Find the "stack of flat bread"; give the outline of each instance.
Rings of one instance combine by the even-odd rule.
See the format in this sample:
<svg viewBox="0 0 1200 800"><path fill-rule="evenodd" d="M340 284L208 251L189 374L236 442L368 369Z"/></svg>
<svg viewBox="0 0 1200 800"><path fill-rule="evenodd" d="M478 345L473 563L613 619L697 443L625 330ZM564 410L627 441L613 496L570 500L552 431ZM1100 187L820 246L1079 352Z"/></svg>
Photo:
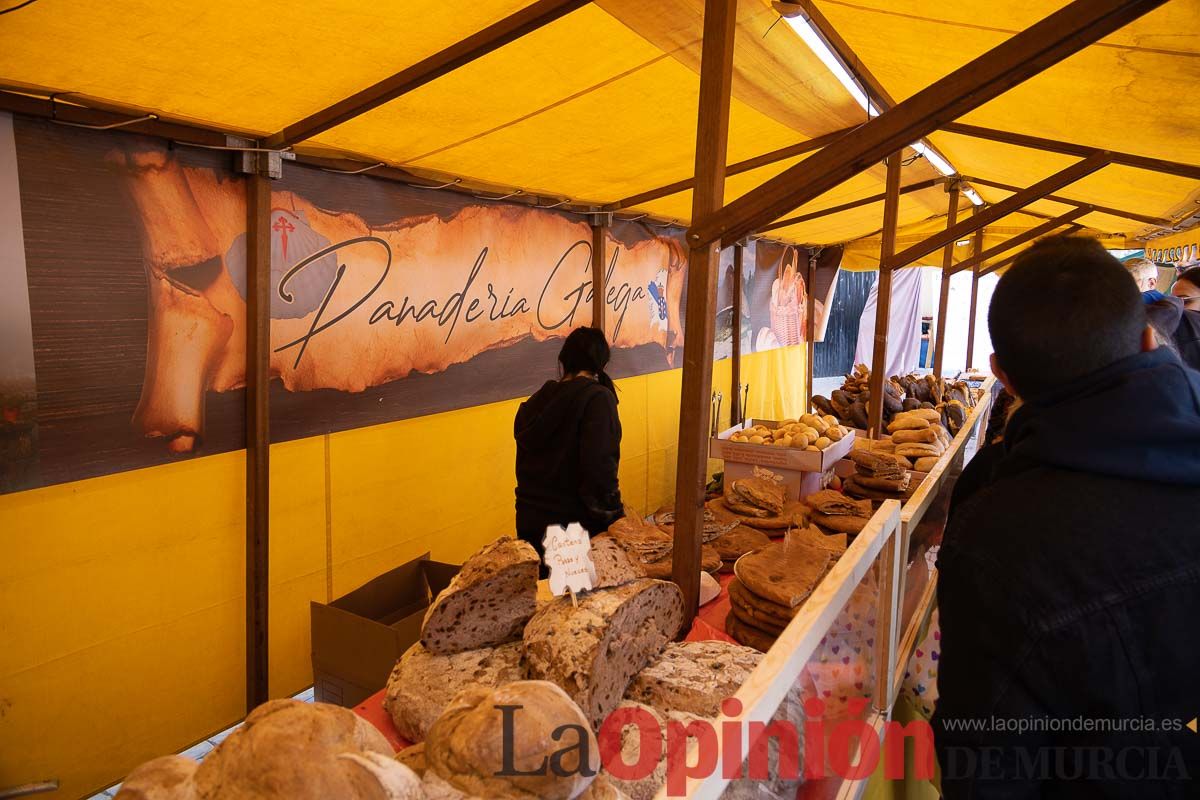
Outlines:
<svg viewBox="0 0 1200 800"><path fill-rule="evenodd" d="M613 523L606 532L625 550L633 563L649 577L668 580L672 575L674 538L673 533L643 520L635 514L629 515ZM721 559L716 550L706 543L701 545L701 570L715 575L721 569Z"/></svg>
<svg viewBox="0 0 1200 800"><path fill-rule="evenodd" d="M735 479L727 483L724 495L716 505L715 511L722 511L742 525L766 531L773 536L781 536L787 529L807 524L807 509L800 503L786 499L786 489L780 478L769 471L756 468L754 477Z"/></svg>
<svg viewBox="0 0 1200 800"><path fill-rule="evenodd" d="M872 506L869 499L855 499L832 489L825 489L805 497L804 503L812 509L811 518L813 523L817 525L823 530L854 536L861 532L872 515Z"/></svg>
<svg viewBox="0 0 1200 800"><path fill-rule="evenodd" d="M856 473L843 481L843 489L847 495L859 499L904 499L910 486L911 475L895 456L885 453L861 450L854 450L848 455L855 464Z"/></svg>
<svg viewBox="0 0 1200 800"><path fill-rule="evenodd" d="M789 532L785 538L739 558L734 567L735 578L729 585L731 612L726 620L726 631L739 643L766 652L786 627L830 568L846 549L846 534L827 535L810 527Z"/></svg>
<svg viewBox="0 0 1200 800"><path fill-rule="evenodd" d="M727 514L719 516L710 508L706 506L703 510L703 525L701 531L701 539L703 543L709 543L736 527L740 523L733 515ZM675 514L674 507L665 506L654 513L653 518L657 526L672 536L674 532Z"/></svg>

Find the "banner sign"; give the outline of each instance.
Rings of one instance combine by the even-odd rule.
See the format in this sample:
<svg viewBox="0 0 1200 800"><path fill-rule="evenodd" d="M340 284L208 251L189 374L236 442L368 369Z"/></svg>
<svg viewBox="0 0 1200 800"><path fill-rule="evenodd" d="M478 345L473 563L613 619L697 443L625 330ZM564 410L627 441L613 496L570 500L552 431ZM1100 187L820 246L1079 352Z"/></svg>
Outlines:
<svg viewBox="0 0 1200 800"><path fill-rule="evenodd" d="M10 427L0 428L2 491L73 480L243 447L246 320L246 180L231 170L232 156L118 132L91 132L20 118L12 121L8 162L0 151L0 211L22 223L0 229L0 252L17 251L25 259L6 258L0 278L9 323L23 319L6 305L28 298L23 334L34 363L0 360L5 420L15 414L29 426L21 447L9 446ZM272 182L270 292L271 439L282 441L525 396L556 375L561 337L592 320L592 231L587 217L534 206L499 202L285 162L283 178ZM683 343L687 253L682 229L617 221L607 230L604 256L606 332L615 351L609 371L617 378L679 367ZM28 456L15 480L19 451Z"/></svg>

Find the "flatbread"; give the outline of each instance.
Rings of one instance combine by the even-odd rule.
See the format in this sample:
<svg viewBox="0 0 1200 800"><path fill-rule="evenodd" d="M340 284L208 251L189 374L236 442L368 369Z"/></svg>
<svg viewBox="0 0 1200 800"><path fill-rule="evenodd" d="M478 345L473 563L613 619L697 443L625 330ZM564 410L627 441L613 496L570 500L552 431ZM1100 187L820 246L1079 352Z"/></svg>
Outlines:
<svg viewBox="0 0 1200 800"><path fill-rule="evenodd" d="M742 555L770 544L770 539L764 532L743 525L739 525L729 532L714 540L711 545L723 560L735 560Z"/></svg>
<svg viewBox="0 0 1200 800"><path fill-rule="evenodd" d="M726 619L726 632L737 642L765 653L769 650L776 640L776 636L745 624L731 612Z"/></svg>
<svg viewBox="0 0 1200 800"><path fill-rule="evenodd" d="M764 477L739 478L731 482L726 492L726 496L731 498L737 502L762 508L775 513L780 513L786 501L786 489L780 481Z"/></svg>
<svg viewBox="0 0 1200 800"><path fill-rule="evenodd" d="M910 479L910 473L905 472L903 478L899 479L888 479L871 476L861 475L856 476L855 479L858 484L867 488L874 489L881 491L903 492L907 489Z"/></svg>
<svg viewBox="0 0 1200 800"><path fill-rule="evenodd" d="M830 565L831 555L829 551L803 541L785 540L740 557L735 565L735 574L745 587L755 594L784 606L797 607L809 596Z"/></svg>
<svg viewBox="0 0 1200 800"><path fill-rule="evenodd" d="M641 565L648 577L663 580L668 580L672 579L673 563L673 556L669 555L662 559ZM721 570L722 560L715 549L709 545L701 544L701 571L716 575Z"/></svg>
<svg viewBox="0 0 1200 800"><path fill-rule="evenodd" d="M812 515L812 521L821 528L843 534L858 535L868 523L869 519L858 517L822 514L815 511Z"/></svg>
<svg viewBox="0 0 1200 800"><path fill-rule="evenodd" d="M744 624L756 628L773 636L778 636L784 631L786 625L776 623L763 616L756 616L754 612L735 603L731 602L730 607L731 614Z"/></svg>
<svg viewBox="0 0 1200 800"><path fill-rule="evenodd" d="M871 504L867 501L857 500L831 489L825 489L805 497L803 502L812 509L825 515L842 515L869 518L872 514Z"/></svg>
<svg viewBox="0 0 1200 800"><path fill-rule="evenodd" d="M766 517L771 515L771 512L758 507L739 502L727 496L721 499L726 509L741 517Z"/></svg>
<svg viewBox="0 0 1200 800"><path fill-rule="evenodd" d="M807 526L789 532L787 536L789 541L803 541L829 551L835 559L840 558L846 551L848 544L847 535L843 532L830 535L815 527Z"/></svg>
<svg viewBox="0 0 1200 800"><path fill-rule="evenodd" d="M799 609L785 607L759 597L751 592L736 578L729 583L728 589L731 606L736 605L752 619L761 618L766 625L781 628L787 625ZM757 627L769 629L761 625Z"/></svg>

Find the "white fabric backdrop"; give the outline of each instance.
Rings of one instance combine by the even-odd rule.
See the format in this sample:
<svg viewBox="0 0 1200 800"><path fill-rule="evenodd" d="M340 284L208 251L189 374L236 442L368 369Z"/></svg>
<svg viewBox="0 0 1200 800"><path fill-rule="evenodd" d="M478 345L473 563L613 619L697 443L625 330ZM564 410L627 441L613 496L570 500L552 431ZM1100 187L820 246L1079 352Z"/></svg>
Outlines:
<svg viewBox="0 0 1200 800"><path fill-rule="evenodd" d="M923 269L917 267L895 270L892 276L891 301L889 312L887 365L885 376L907 374L918 367L921 338L920 331L920 301ZM858 339L855 352L855 363L872 364L878 285L877 279L870 291L866 305L860 319Z"/></svg>

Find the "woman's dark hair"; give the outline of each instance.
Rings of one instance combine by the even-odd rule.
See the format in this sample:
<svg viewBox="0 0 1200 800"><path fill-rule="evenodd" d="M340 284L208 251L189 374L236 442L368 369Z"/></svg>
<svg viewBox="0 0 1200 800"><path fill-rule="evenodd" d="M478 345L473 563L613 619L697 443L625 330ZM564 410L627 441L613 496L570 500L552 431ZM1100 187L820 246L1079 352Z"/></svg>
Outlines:
<svg viewBox="0 0 1200 800"><path fill-rule="evenodd" d="M565 340L558 356L564 374L573 374L583 371L595 373L599 382L615 393L615 386L604 370L610 359L611 353L609 345L602 330L590 327L579 327L572 331Z"/></svg>

